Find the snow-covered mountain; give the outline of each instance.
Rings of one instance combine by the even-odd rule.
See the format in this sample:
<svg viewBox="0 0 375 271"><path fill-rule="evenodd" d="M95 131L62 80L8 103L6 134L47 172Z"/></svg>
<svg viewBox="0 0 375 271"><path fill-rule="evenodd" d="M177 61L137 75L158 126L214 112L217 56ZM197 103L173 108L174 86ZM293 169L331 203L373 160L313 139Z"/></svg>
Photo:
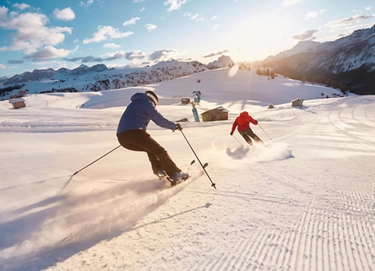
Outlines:
<svg viewBox="0 0 375 271"><path fill-rule="evenodd" d="M275 68L275 72L297 79L316 81L323 78L331 82L335 81L338 84L344 85L352 91L358 94L375 94L375 24L372 28L356 30L350 35L331 42L318 43L309 41L299 43L294 47L275 56L269 57L261 63L262 65Z"/></svg>
<svg viewBox="0 0 375 271"><path fill-rule="evenodd" d="M275 58L275 59L279 59L287 57L301 53L309 50L321 44L321 43L313 41L301 41L291 49L284 51L278 54L274 57L269 57L270 59Z"/></svg>
<svg viewBox="0 0 375 271"><path fill-rule="evenodd" d="M216 60L207 64L207 68L212 69L220 68L229 67L234 65L234 63L230 57L228 56L223 55L219 57L218 60Z"/></svg>
<svg viewBox="0 0 375 271"><path fill-rule="evenodd" d="M97 91L123 88L133 86L137 86L166 81L204 71L211 69L228 67L230 65L235 65L229 56L222 56L216 61L212 62L212 65L205 65L197 61L185 62L174 60L160 62L150 67L137 68L109 69L103 64L100 64L89 67L83 64L72 70L64 68L57 70L52 69L36 70L13 76L0 82L0 96L4 99L17 95L20 89L25 90L30 94L35 93L68 92Z"/></svg>
<svg viewBox="0 0 375 271"><path fill-rule="evenodd" d="M151 67L138 68L108 69L104 64L100 64L90 67L82 65L72 70L62 68L58 70L51 69L41 70L35 70L32 72L26 72L20 75L16 75L3 81L0 85L0 95L4 100L17 94L20 89L27 90L28 94L36 93L67 92L97 91L143 85L170 80L202 71L209 70L205 65L196 61L188 62L181 62L174 60L161 62Z"/></svg>
<svg viewBox="0 0 375 271"><path fill-rule="evenodd" d="M109 69L103 64L98 64L91 67L87 66L83 64L73 70L69 70L65 68L60 68L62 69L55 70L51 68L47 69L40 69L42 70L36 69L31 72L27 71L22 74L18 75L18 74L11 77L7 79L3 82L3 85L9 85L22 83L47 79L54 77L58 78L70 75L74 76L75 75L81 75L89 73L101 72Z"/></svg>

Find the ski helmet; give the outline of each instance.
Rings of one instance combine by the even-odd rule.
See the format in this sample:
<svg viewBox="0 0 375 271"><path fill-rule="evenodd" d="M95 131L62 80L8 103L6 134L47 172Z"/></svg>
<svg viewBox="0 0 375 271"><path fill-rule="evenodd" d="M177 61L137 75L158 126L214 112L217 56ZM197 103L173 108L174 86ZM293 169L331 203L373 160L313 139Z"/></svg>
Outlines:
<svg viewBox="0 0 375 271"><path fill-rule="evenodd" d="M158 103L158 97L156 93L152 91L149 90L144 93L148 96L149 99L153 104L155 107Z"/></svg>

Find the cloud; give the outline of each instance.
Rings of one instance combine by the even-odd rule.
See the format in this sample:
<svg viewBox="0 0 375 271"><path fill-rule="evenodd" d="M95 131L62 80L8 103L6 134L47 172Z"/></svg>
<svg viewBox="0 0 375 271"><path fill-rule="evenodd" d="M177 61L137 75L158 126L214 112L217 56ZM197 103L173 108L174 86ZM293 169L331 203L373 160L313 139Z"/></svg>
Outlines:
<svg viewBox="0 0 375 271"><path fill-rule="evenodd" d="M92 56L85 56L87 57L83 57L81 60L81 63L96 62L103 62L103 59L101 58L96 57Z"/></svg>
<svg viewBox="0 0 375 271"><path fill-rule="evenodd" d="M375 17L375 14L370 14L372 15L357 15L350 17L334 21L328 23L327 26L334 28L344 26L349 24L358 22L363 20L370 19Z"/></svg>
<svg viewBox="0 0 375 271"><path fill-rule="evenodd" d="M160 51L155 51L155 52L149 55L149 60L154 61L159 60L157 61L167 60L172 58L176 55L176 51L174 50L158 50Z"/></svg>
<svg viewBox="0 0 375 271"><path fill-rule="evenodd" d="M105 40L108 38L114 38L112 39L119 38L124 38L129 36L133 34L134 33L129 31L127 32L121 32L117 29L114 28L110 26L100 26L102 25L98 26L98 31L93 34L93 38L90 39L86 38L83 41L84 44L86 44L94 42L100 42Z"/></svg>
<svg viewBox="0 0 375 271"><path fill-rule="evenodd" d="M319 14L317 12L307 12L309 13L305 14L305 20L312 19L310 18L314 18Z"/></svg>
<svg viewBox="0 0 375 271"><path fill-rule="evenodd" d="M213 16L212 17L210 20L214 20L218 19L218 16L215 15Z"/></svg>
<svg viewBox="0 0 375 271"><path fill-rule="evenodd" d="M211 29L215 30L221 25L219 24L215 24L213 28Z"/></svg>
<svg viewBox="0 0 375 271"><path fill-rule="evenodd" d="M317 17L319 14L323 14L326 10L322 9L324 10L320 10L319 12L309 12L306 14L305 15L305 20L306 20Z"/></svg>
<svg viewBox="0 0 375 271"><path fill-rule="evenodd" d="M122 45L112 43L107 43L103 45L104 48L113 49L122 47L120 46Z"/></svg>
<svg viewBox="0 0 375 271"><path fill-rule="evenodd" d="M370 6L366 7L365 9L366 11L370 11L372 8L371 4Z"/></svg>
<svg viewBox="0 0 375 271"><path fill-rule="evenodd" d="M72 62L81 61L81 63L94 62L102 62L103 60L104 59L92 56L85 56L87 57L83 57L69 58L71 59L66 58L62 59L64 60Z"/></svg>
<svg viewBox="0 0 375 271"><path fill-rule="evenodd" d="M6 65L0 64L0 69L7 69L8 67Z"/></svg>
<svg viewBox="0 0 375 271"><path fill-rule="evenodd" d="M20 4L16 3L12 5L12 6L21 10L23 10L31 7L30 6L30 5L24 3Z"/></svg>
<svg viewBox="0 0 375 271"><path fill-rule="evenodd" d="M53 58L64 57L68 55L77 49L78 47L75 48L75 50L57 49L55 47L51 46L45 46L45 47L30 56L29 56L25 58L30 58L35 61L49 59Z"/></svg>
<svg viewBox="0 0 375 271"><path fill-rule="evenodd" d="M190 17L190 19L197 21L204 21L204 19L203 14L200 14L196 13L196 14Z"/></svg>
<svg viewBox="0 0 375 271"><path fill-rule="evenodd" d="M137 3L144 2L146 0L133 0L132 3Z"/></svg>
<svg viewBox="0 0 375 271"><path fill-rule="evenodd" d="M312 30L308 30L304 31L292 36L293 39L300 40L308 40L312 38L315 32L318 32L318 30L316 29Z"/></svg>
<svg viewBox="0 0 375 271"><path fill-rule="evenodd" d="M123 51L119 51L117 52L106 54L105 53L106 58L104 58L104 60L109 61L111 61L119 59L123 59L125 57L125 53Z"/></svg>
<svg viewBox="0 0 375 271"><path fill-rule="evenodd" d="M187 0L168 0L163 3L165 5L170 5L170 7L168 9L169 12L176 10L179 10L182 5L185 4L186 4Z"/></svg>
<svg viewBox="0 0 375 271"><path fill-rule="evenodd" d="M145 57L145 53L141 51L128 52L126 53L123 51L119 51L112 53L108 53L100 57L89 56L72 58L68 59L69 58L64 58L64 60L72 62L81 61L81 63L95 62L112 61L119 59L126 59L131 61L133 60L144 59Z"/></svg>
<svg viewBox="0 0 375 271"><path fill-rule="evenodd" d="M8 60L7 63L12 64L21 64L25 62L22 60Z"/></svg>
<svg viewBox="0 0 375 271"><path fill-rule="evenodd" d="M60 20L67 21L75 19L75 14L71 8L69 7L62 10L57 9L57 8L53 11L53 15L58 19Z"/></svg>
<svg viewBox="0 0 375 271"><path fill-rule="evenodd" d="M290 6L298 3L299 2L303 1L301 0L284 0L280 5L284 7Z"/></svg>
<svg viewBox="0 0 375 271"><path fill-rule="evenodd" d="M123 25L123 26L134 25L136 22L137 21L141 19L138 17L134 17L129 20L124 22Z"/></svg>
<svg viewBox="0 0 375 271"><path fill-rule="evenodd" d="M146 24L145 27L148 31L152 31L156 29L158 27L156 25L152 24Z"/></svg>
<svg viewBox="0 0 375 271"><path fill-rule="evenodd" d="M134 52L129 52L125 54L125 58L128 60L130 60L143 59L146 57L145 53L141 51L132 51Z"/></svg>
<svg viewBox="0 0 375 271"><path fill-rule="evenodd" d="M94 1L95 0L89 0L85 3L81 1L80 2L80 6L84 6L86 8L90 6Z"/></svg>
<svg viewBox="0 0 375 271"><path fill-rule="evenodd" d="M6 17L8 10L9 9L3 6L1 6L0 9L0 18L5 17Z"/></svg>
<svg viewBox="0 0 375 271"><path fill-rule="evenodd" d="M197 21L204 21L204 19L203 14L199 14L197 13L193 15L193 14L189 12L185 12L184 15L186 17L190 17L190 19ZM214 16L214 17L218 18L215 16Z"/></svg>
<svg viewBox="0 0 375 271"><path fill-rule="evenodd" d="M0 27L7 30L15 30L15 32L12 36L12 44L8 47L3 47L2 50L15 51L21 50L28 54L34 53L40 48L46 45L56 45L64 41L65 37L65 33L71 34L72 29L67 27L47 27L45 26L48 22L46 15L38 13L30 13L30 12L9 17L9 19L4 13L4 9L0 9L0 14L2 18L0 21Z"/></svg>
<svg viewBox="0 0 375 271"><path fill-rule="evenodd" d="M224 50L220 51L211 53L208 54L203 56L203 58L208 58L213 57L219 55L221 56L222 55L228 52L230 50Z"/></svg>

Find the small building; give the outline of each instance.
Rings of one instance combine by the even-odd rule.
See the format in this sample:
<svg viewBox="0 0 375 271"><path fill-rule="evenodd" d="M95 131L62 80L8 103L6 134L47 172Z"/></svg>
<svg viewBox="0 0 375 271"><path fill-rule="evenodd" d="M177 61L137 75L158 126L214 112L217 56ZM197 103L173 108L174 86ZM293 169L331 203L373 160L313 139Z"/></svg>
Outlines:
<svg viewBox="0 0 375 271"><path fill-rule="evenodd" d="M181 104L189 104L190 102L190 98L182 98L181 100Z"/></svg>
<svg viewBox="0 0 375 271"><path fill-rule="evenodd" d="M23 108L21 107L26 107L25 100L21 98L13 98L15 99L10 99L9 102L10 103L12 104L14 109Z"/></svg>
<svg viewBox="0 0 375 271"><path fill-rule="evenodd" d="M203 123L204 122L211 121L228 120L228 113L229 111L221 106L218 107L207 111L206 111L201 114Z"/></svg>
<svg viewBox="0 0 375 271"><path fill-rule="evenodd" d="M304 100L299 98L298 98L296 99L295 99L291 101L292 103L292 107L302 107L302 104Z"/></svg>

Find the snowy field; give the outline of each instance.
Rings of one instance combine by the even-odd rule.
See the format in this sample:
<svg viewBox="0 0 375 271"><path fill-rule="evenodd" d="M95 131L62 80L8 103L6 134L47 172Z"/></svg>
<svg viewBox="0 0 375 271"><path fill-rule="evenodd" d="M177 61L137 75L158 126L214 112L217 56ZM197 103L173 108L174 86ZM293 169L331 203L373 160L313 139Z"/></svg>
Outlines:
<svg viewBox="0 0 375 271"><path fill-rule="evenodd" d="M154 85L101 92L30 95L25 98L27 107L15 110L8 101L0 101L0 270L88 270L362 270L375 270L375 96L356 96L322 99L321 92L331 97L337 90L277 77L273 81L249 71L221 69L201 73ZM173 188L158 180L152 173L146 154L134 152L119 148L73 176L77 171L118 146L115 133L119 119L132 94L152 89L161 96L158 110L169 120L188 118L183 131L201 161L210 163L206 170L218 189L213 188L207 176L200 174L199 163L189 164L195 157L181 133L163 129L151 123L148 132L165 147L178 166L193 175L189 181ZM194 90L202 91L202 101L197 107L199 114L220 105L229 110L229 120L213 122L194 122L191 105L180 105L181 97L191 97ZM237 131L230 137L231 126L238 113L247 110L260 124L252 129L267 145L248 147ZM305 99L302 108L291 107L291 99Z"/></svg>

